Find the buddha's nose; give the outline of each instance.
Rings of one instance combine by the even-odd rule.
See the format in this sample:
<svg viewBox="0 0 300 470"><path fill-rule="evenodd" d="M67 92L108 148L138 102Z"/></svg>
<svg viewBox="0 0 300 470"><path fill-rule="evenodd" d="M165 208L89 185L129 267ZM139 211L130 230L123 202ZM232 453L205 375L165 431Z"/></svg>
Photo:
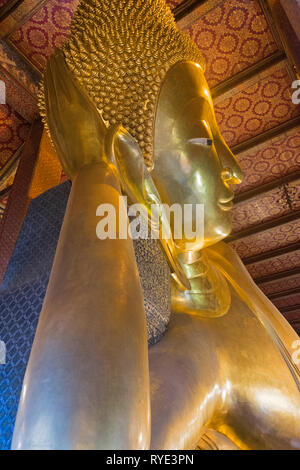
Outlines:
<svg viewBox="0 0 300 470"><path fill-rule="evenodd" d="M243 173L241 168L237 159L227 145L221 135L219 141L216 145L220 161L223 168L222 179L226 178L226 182L229 184L240 184L243 179Z"/></svg>
<svg viewBox="0 0 300 470"><path fill-rule="evenodd" d="M222 176L224 180L225 182L225 179L228 184L239 184L242 182L243 178L243 173L241 168L236 158L232 152L228 149L228 150L231 154L222 158L221 156L221 162L224 169L222 173Z"/></svg>

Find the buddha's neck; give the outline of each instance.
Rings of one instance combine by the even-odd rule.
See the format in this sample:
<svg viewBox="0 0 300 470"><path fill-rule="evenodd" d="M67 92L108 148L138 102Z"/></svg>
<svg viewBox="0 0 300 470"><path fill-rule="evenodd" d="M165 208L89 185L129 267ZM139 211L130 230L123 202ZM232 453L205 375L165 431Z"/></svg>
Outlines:
<svg viewBox="0 0 300 470"><path fill-rule="evenodd" d="M178 258L180 264L190 283L191 289L185 292L184 295L188 302L193 304L207 316L217 316L222 315L227 312L230 304L230 292L226 281L216 268L209 260L205 251L205 250L194 252L186 252L179 255Z"/></svg>

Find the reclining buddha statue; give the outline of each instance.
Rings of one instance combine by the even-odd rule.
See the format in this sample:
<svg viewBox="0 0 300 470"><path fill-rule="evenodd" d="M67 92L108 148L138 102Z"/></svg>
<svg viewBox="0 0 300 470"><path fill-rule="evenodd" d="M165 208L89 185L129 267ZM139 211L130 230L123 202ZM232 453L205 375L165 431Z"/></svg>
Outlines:
<svg viewBox="0 0 300 470"><path fill-rule="evenodd" d="M299 371L292 357L297 334L255 284L237 255L224 240L231 230L232 185L241 183L242 174L239 164L221 136L215 117L212 99L204 74L204 62L199 50L186 34L178 30L171 12L163 0L82 0L74 17L70 37L61 50L56 50L48 62L41 91L41 112L63 168L73 182L47 290L25 376L15 427L12 448L17 449L196 449L206 433L217 448L260 449L300 449L300 396ZM148 345L143 294L131 237L120 236L121 227L117 226L117 237L100 239L96 234L98 205L108 204L114 207L118 218L125 209L120 203L120 195L127 196L130 204L140 203L149 216L154 203L169 205L202 204L204 208L203 236L175 238L175 222L170 221L171 238L161 238L164 214L158 216L159 245L170 268L171 317L165 333L155 344ZM191 211L189 220L195 224L195 211Z"/></svg>

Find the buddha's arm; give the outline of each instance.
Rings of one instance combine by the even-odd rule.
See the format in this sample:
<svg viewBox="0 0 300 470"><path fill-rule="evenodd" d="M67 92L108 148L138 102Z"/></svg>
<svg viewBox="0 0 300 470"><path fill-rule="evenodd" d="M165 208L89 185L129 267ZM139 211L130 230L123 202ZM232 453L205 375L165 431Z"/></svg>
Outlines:
<svg viewBox="0 0 300 470"><path fill-rule="evenodd" d="M237 254L228 244L221 242L207 249L210 260L217 265L220 270L232 285L244 301L261 320L265 320L270 323L281 339L284 343L286 349L292 354L293 352L292 345L295 340L299 339L297 334L268 298L264 294L255 283Z"/></svg>
<svg viewBox="0 0 300 470"><path fill-rule="evenodd" d="M108 165L99 163L83 167L74 179L47 291L23 386L13 440L13 449L140 449L148 447L150 438L149 409L149 382L146 327L142 293L131 239L99 240L96 235L96 226L100 219L96 215L97 206L103 202L114 205L118 218L119 204L119 191L118 182Z"/></svg>
<svg viewBox="0 0 300 470"><path fill-rule="evenodd" d="M221 415L225 405L222 400L222 391L224 387L223 372L219 364L219 349L214 333L205 320L189 314L173 314L167 331L160 342L149 348L149 358L151 393L151 449L194 449L198 443L205 428L217 415Z"/></svg>

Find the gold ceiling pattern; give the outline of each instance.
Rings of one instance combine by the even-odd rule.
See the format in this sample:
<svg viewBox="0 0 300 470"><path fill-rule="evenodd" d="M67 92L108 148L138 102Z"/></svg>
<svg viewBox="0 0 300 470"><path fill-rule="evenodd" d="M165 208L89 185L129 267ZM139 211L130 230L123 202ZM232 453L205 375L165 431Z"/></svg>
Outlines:
<svg viewBox="0 0 300 470"><path fill-rule="evenodd" d="M232 242L232 246L238 253L242 259L246 259L250 257L270 251L277 250L290 245L293 245L300 242L300 225L298 220L293 222L287 223L260 233L244 237L239 240Z"/></svg>
<svg viewBox="0 0 300 470"><path fill-rule="evenodd" d="M244 179L241 185L235 187L235 194L248 190L277 179L283 176L300 171L300 126L285 134L279 136L243 153L239 154L239 161L244 173Z"/></svg>
<svg viewBox="0 0 300 470"><path fill-rule="evenodd" d="M300 208L300 109L291 100L291 83L296 78L266 7L266 0L167 0L178 20L178 27L187 32L200 48L206 60L207 68L206 76L213 92L218 89L215 100L216 115L223 134L238 156L245 175L244 183L235 189L237 200L233 215L234 227L234 237L230 243L244 260L251 274L258 281L261 288L277 305L296 328L295 319L300 319L299 298L294 292L300 288L300 226L298 213ZM60 46L69 34L71 19L80 0L24 0L3 22L0 15L0 37L4 38L0 43L0 76L7 85L9 101L6 106L0 104L0 165L7 163L16 149L25 139L36 109L37 78L44 68L47 59L56 46ZM46 184L47 161L36 173L42 172L42 185L35 179L33 194ZM0 0L0 13L5 2L8 6L11 0ZM49 177L54 174L53 166L49 167Z"/></svg>
<svg viewBox="0 0 300 470"><path fill-rule="evenodd" d="M200 18L196 19L189 26L184 28L192 38L201 50L206 60L206 77L211 88L225 79L241 71L268 56L277 49L276 44L259 3L251 0L244 0L237 2L234 0L223 0L213 9Z"/></svg>
<svg viewBox="0 0 300 470"><path fill-rule="evenodd" d="M224 137L230 146L234 146L259 134L277 126L282 123L298 115L300 111L300 105L296 106L292 101L292 96L291 79L286 65L283 66L279 65L269 70L266 77L247 82L232 96L218 102L215 107L216 117Z"/></svg>
<svg viewBox="0 0 300 470"><path fill-rule="evenodd" d="M268 275L295 268L299 266L300 260L300 250L291 253L285 254L280 256L275 259L266 260L258 263L253 264L248 266L248 269L252 277L255 279Z"/></svg>
<svg viewBox="0 0 300 470"><path fill-rule="evenodd" d="M79 0L69 0L62 2L59 0L50 0L27 22L19 29L10 36L11 41L30 61L37 69L42 70L44 69L47 59L51 55L55 48L60 46L64 43L70 32L70 26L75 11L79 3Z"/></svg>

